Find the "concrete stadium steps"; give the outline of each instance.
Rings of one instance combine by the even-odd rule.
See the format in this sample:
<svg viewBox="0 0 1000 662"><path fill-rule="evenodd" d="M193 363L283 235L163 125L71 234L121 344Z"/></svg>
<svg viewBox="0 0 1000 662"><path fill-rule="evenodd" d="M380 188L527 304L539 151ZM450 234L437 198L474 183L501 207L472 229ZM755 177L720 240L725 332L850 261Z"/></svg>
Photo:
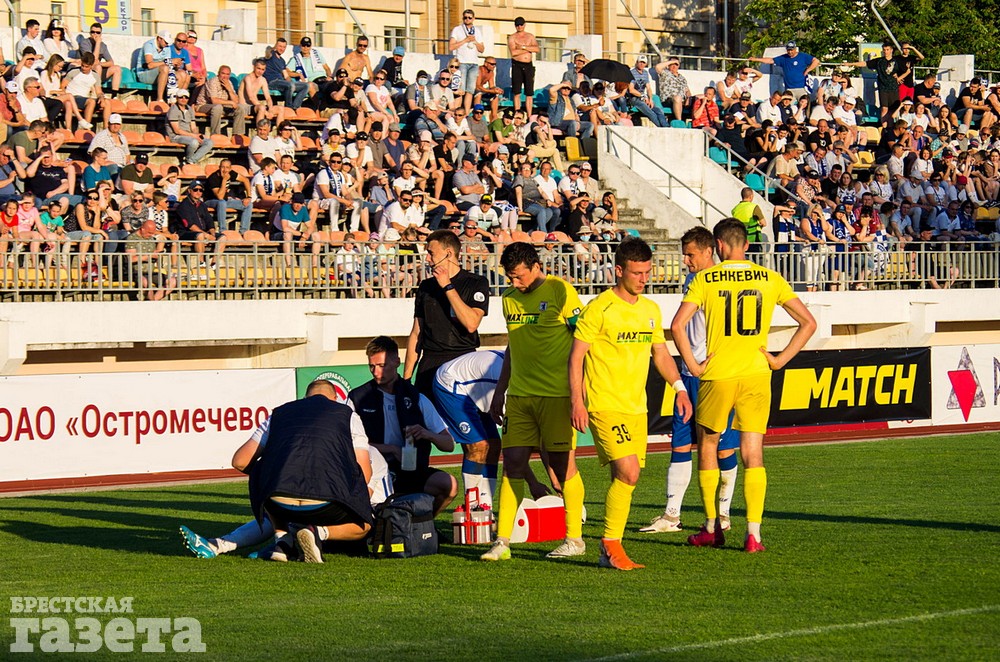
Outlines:
<svg viewBox="0 0 1000 662"><path fill-rule="evenodd" d="M628 200L619 198L619 228L624 229L634 229L638 231L643 239L651 244L662 245L671 241L668 230L656 227L655 221L646 217L641 210L629 207Z"/></svg>

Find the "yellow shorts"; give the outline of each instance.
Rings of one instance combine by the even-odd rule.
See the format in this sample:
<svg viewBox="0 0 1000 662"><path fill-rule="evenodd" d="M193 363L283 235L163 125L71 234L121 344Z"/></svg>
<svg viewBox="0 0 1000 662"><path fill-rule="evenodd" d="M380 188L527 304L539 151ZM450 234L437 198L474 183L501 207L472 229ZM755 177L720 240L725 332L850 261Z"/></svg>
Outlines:
<svg viewBox="0 0 1000 662"><path fill-rule="evenodd" d="M766 434L771 402L771 372L746 378L701 382L695 419L698 425L713 431L725 431L730 413L735 411L732 428L744 432Z"/></svg>
<svg viewBox="0 0 1000 662"><path fill-rule="evenodd" d="M589 426L594 439L594 443L602 466L612 461L634 455L638 458L640 467L645 467L648 433L647 414L629 414L618 412L589 412Z"/></svg>
<svg viewBox="0 0 1000 662"><path fill-rule="evenodd" d="M571 410L570 399L566 397L508 396L506 400L506 405L501 434L502 448L525 447L535 447L552 452L568 452L576 448L576 433L572 426L570 414Z"/></svg>

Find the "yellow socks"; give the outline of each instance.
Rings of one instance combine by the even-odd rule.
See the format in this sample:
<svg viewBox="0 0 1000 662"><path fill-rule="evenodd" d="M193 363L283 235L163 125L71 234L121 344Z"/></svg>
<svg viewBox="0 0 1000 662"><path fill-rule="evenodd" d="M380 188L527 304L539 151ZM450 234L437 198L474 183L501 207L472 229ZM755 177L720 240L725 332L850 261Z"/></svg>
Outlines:
<svg viewBox="0 0 1000 662"><path fill-rule="evenodd" d="M744 469L744 491L747 510L747 520L751 523L761 523L763 514L767 482L766 471L764 467Z"/></svg>
<svg viewBox="0 0 1000 662"><path fill-rule="evenodd" d="M606 494L605 525L603 537L607 539L620 540L623 536L629 515L632 498L635 487L614 478Z"/></svg>
<svg viewBox="0 0 1000 662"><path fill-rule="evenodd" d="M584 504L585 490L581 475L577 472L573 477L566 480L563 485L563 495L565 507L567 538L582 538L582 516Z"/></svg>
<svg viewBox="0 0 1000 662"><path fill-rule="evenodd" d="M509 540L513 530L517 512L524 495L525 485L525 479L511 479L504 473L500 486L498 520L498 537Z"/></svg>
<svg viewBox="0 0 1000 662"><path fill-rule="evenodd" d="M716 495L720 479L720 472L717 468L713 470L699 470L698 475L700 490L703 502L706 518L707 526L713 527L708 530L714 530L714 523L718 516L717 507Z"/></svg>

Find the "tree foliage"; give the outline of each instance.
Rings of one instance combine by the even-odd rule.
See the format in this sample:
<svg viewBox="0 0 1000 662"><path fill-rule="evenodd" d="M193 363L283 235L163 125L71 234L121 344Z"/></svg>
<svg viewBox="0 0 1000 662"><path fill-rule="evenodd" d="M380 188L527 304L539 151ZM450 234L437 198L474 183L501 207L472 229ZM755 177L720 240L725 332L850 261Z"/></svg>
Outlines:
<svg viewBox="0 0 1000 662"><path fill-rule="evenodd" d="M854 0L750 0L736 21L736 27L745 33L744 49L747 55L759 56L765 48L780 45L791 39L797 41L801 49L827 62L852 61L857 59L859 42L879 42L889 39L867 3ZM925 55L924 65L937 65L942 55L970 53L976 55L976 69L1000 69L1000 51L994 47L1000 35L1000 25L990 17L995 17L1000 9L1000 0L978 0L943 4L937 0L895 0L879 11L899 41L909 40Z"/></svg>

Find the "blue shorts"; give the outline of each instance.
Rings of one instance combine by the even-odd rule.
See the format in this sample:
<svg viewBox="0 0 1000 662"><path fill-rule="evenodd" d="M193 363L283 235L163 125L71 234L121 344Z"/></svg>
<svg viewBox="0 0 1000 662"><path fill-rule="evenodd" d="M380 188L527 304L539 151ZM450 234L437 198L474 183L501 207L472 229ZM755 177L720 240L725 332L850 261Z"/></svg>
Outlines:
<svg viewBox="0 0 1000 662"><path fill-rule="evenodd" d="M695 418L693 414L688 422L684 423L675 405L673 423L673 434L671 444L673 448L690 445L696 445ZM729 420L726 429L721 435L718 450L738 449L740 445L740 433L732 428L734 414L730 413ZM681 377L696 412L699 398L700 379L689 375L682 374Z"/></svg>
<svg viewBox="0 0 1000 662"><path fill-rule="evenodd" d="M435 381L433 386L434 398L439 413L446 424L455 442L461 444L470 444L492 439L499 439L500 435L497 427L490 417L479 410L474 400L468 396L448 391Z"/></svg>

